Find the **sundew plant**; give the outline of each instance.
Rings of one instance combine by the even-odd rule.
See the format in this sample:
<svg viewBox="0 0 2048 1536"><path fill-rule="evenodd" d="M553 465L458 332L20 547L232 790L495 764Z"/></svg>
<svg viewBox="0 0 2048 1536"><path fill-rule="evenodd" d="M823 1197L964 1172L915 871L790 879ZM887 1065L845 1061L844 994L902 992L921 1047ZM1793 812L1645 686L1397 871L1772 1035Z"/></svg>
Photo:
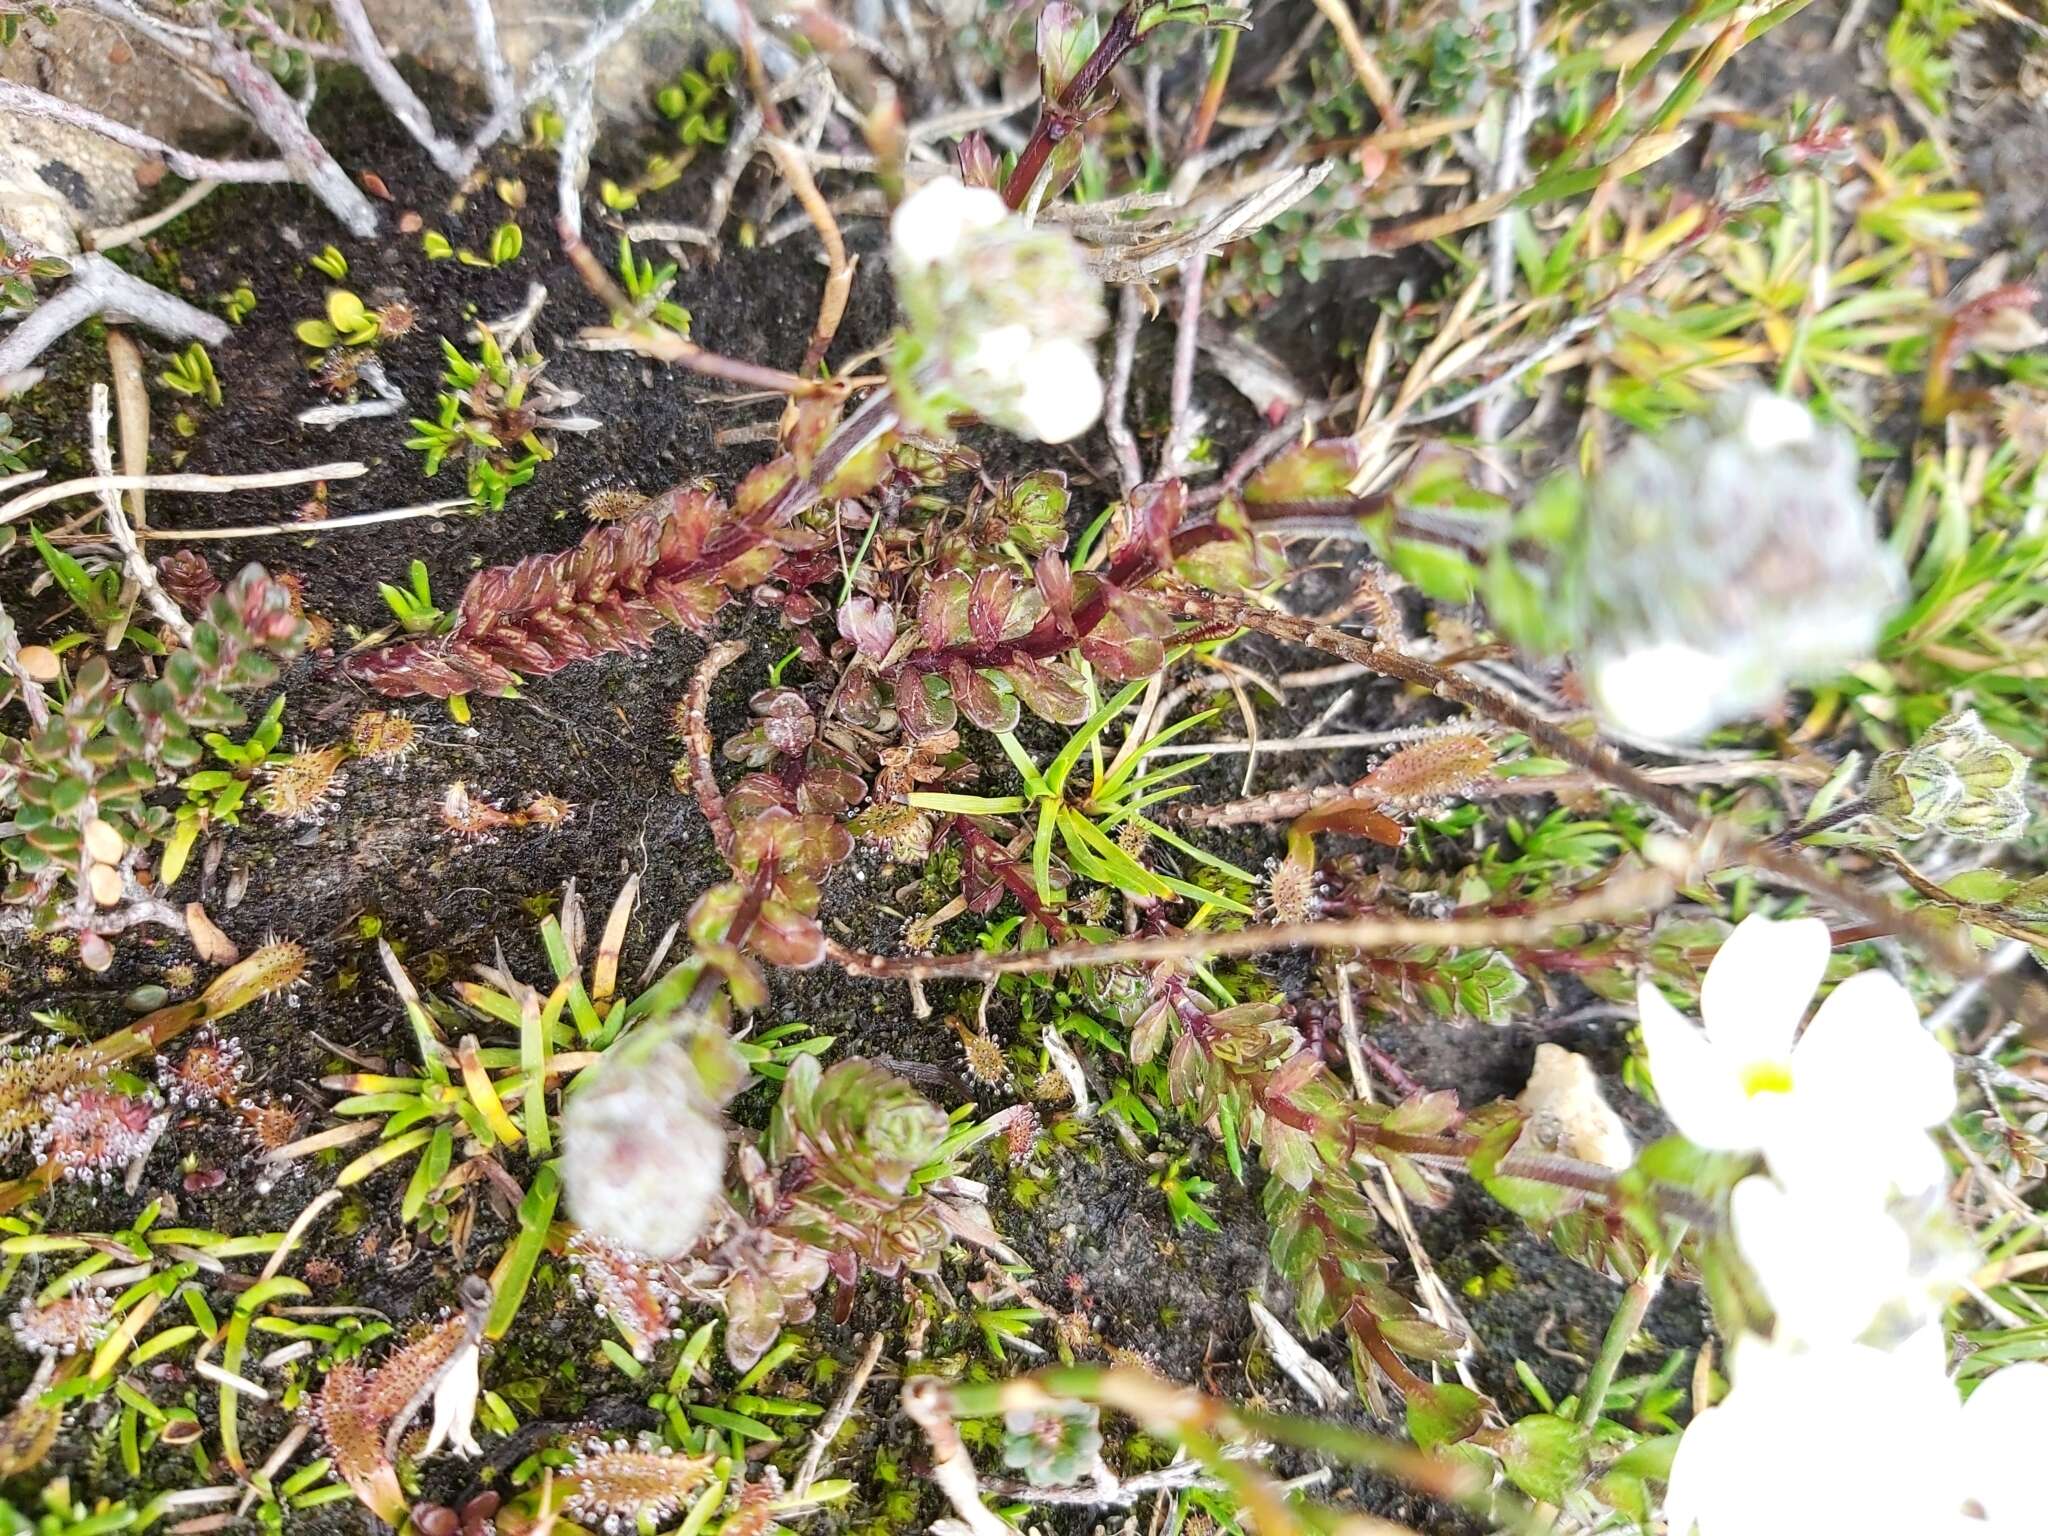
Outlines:
<svg viewBox="0 0 2048 1536"><path fill-rule="evenodd" d="M1118 1533L1122 1536L2038 1536L2048 1529L2048 834L2039 826L2048 522L2047 24L2005 0L1680 0L1651 14L1543 0L1045 0L1020 7L592 0L546 16L380 0L0 2L0 1264L0 1532L392 1531L427 1536Z"/></svg>

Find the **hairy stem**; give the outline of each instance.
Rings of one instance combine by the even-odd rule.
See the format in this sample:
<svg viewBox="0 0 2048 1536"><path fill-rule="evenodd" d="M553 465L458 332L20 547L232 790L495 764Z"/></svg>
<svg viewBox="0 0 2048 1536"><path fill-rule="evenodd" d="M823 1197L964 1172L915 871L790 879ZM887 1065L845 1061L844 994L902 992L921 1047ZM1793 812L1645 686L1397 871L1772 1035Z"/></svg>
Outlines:
<svg viewBox="0 0 2048 1536"><path fill-rule="evenodd" d="M986 980L1010 974L1041 974L1082 967L1201 961L1296 948L1369 950L1407 946L1485 947L1531 943L1570 925L1644 914L1668 902L1677 889L1678 876L1662 870L1640 870L1612 880L1590 894L1546 911L1510 917L1432 919L1376 917L1256 926L1232 932L1195 932L1066 945L1015 953L968 952L941 956L886 956L832 947L833 957L853 975L879 979L910 980Z"/></svg>
<svg viewBox="0 0 2048 1536"><path fill-rule="evenodd" d="M1242 599L1183 590L1178 599L1183 611L1202 620L1227 620L1244 628L1336 655L1461 705L1527 736L1531 742L1652 808L1682 830L1697 833L1720 832L1722 864L1747 863L1822 896L1885 932L1909 939L1932 960L1956 974L1974 977L1983 971L1983 961L1949 933L1877 895L1855 888L1795 852L1727 834L1693 800L1645 776L1599 740L1582 738L1545 719L1514 698L1440 664L1406 652L1393 650L1311 621L1261 607Z"/></svg>

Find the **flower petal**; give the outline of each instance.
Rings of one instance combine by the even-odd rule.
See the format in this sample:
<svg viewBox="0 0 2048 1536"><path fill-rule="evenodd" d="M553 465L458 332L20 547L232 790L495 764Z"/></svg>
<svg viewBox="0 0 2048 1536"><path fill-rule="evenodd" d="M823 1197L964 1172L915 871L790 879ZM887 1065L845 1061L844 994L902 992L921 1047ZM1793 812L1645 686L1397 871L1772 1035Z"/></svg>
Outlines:
<svg viewBox="0 0 2048 1536"><path fill-rule="evenodd" d="M1848 1342L1870 1329L1881 1311L1906 1296L1912 1287L1910 1243L1906 1231L1877 1205L1788 1191L1770 1178L1754 1176L1740 1182L1731 1194L1731 1212L1737 1245L1757 1277L1776 1315L1776 1336L1782 1340Z"/></svg>
<svg viewBox="0 0 2048 1536"><path fill-rule="evenodd" d="M2025 1521L2041 1517L2044 1499L2039 1467L2041 1426L2048 1421L2048 1364L2026 1362L2006 1367L1984 1381L1964 1406L1967 1492L1983 1509L1992 1531L2000 1534L2032 1529Z"/></svg>
<svg viewBox="0 0 2048 1536"><path fill-rule="evenodd" d="M1639 985L1639 1017L1652 1077L1665 1113L1680 1133L1708 1150L1747 1151L1759 1145L1750 1105L1741 1085L1738 1066L1711 1047L1706 1036L1672 1007L1649 981Z"/></svg>
<svg viewBox="0 0 2048 1536"><path fill-rule="evenodd" d="M1739 1424L1725 1408L1710 1408L1698 1414L1686 1428L1672 1462L1663 1510L1670 1536L1717 1536L1737 1530L1727 1519L1730 1490L1743 1487L1750 1459Z"/></svg>
<svg viewBox="0 0 2048 1536"><path fill-rule="evenodd" d="M1881 971L1867 971L1847 979L1830 995L1795 1048L1793 1056L1796 1091L1802 1098L1813 1092L1841 1102L1865 1124L1882 1123L1919 1130L1943 1123L1956 1109L1954 1070L1949 1056L1925 1029L1910 996L1894 978Z"/></svg>
<svg viewBox="0 0 2048 1536"><path fill-rule="evenodd" d="M1754 914L1743 921L1726 940L1711 963L1701 989L1701 1011L1707 1034L1717 1048L1731 1052L1741 1062L1773 1061L1786 1057L1798 1026L1825 970L1830 950L1829 930L1822 920L1809 918L1778 922Z"/></svg>

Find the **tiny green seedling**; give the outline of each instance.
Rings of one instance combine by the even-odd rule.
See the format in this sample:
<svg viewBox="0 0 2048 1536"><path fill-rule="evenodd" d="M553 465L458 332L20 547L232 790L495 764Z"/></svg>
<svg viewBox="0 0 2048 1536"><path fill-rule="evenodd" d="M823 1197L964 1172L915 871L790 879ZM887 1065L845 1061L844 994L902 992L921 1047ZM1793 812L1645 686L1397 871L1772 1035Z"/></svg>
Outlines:
<svg viewBox="0 0 2048 1536"><path fill-rule="evenodd" d="M110 565L93 572L71 555L56 548L37 527L30 526L30 539L54 580L98 634L106 635L126 624L128 610L122 599L123 577L119 565ZM137 630L132 636L147 649L157 649L152 638Z"/></svg>
<svg viewBox="0 0 2048 1536"><path fill-rule="evenodd" d="M415 635L433 633L443 625L446 615L433 601L428 570L423 561L414 558L409 565L407 586L402 588L389 583L379 583L378 590L404 630Z"/></svg>
<svg viewBox="0 0 2048 1536"><path fill-rule="evenodd" d="M423 252L429 260L444 260L455 256L455 249L446 236L437 231L428 230L421 234L421 244Z"/></svg>
<svg viewBox="0 0 2048 1536"><path fill-rule="evenodd" d="M737 56L730 50L717 50L707 57L702 70L683 70L674 82L658 91L654 100L658 111L677 126L679 141L686 147L725 144L730 130L730 86L737 72Z"/></svg>
<svg viewBox="0 0 2048 1536"><path fill-rule="evenodd" d="M1042 772L1008 730L995 735L1023 779L1023 793L1004 797L915 791L907 799L913 807L959 815L1000 816L1036 812L1033 852L1034 879L1041 901L1052 902L1051 865L1056 836L1073 868L1088 879L1150 900L1176 895L1221 909L1244 912L1244 906L1227 895L1148 870L1120 846L1111 835L1130 822L1149 836L1235 880L1253 883L1251 874L1195 846L1142 814L1147 807L1186 792L1190 785L1168 785L1207 761L1201 757L1139 775L1147 752L1211 719L1216 711L1186 717L1139 744L1128 741L1106 766L1098 740L1106 727L1132 704L1147 680L1131 682L1079 727ZM1070 780L1084 752L1090 753L1093 773L1083 792L1070 795Z"/></svg>
<svg viewBox="0 0 2048 1536"><path fill-rule="evenodd" d="M406 446L424 454L423 473L430 478L439 472L447 456L468 444L488 449L498 447L497 441L480 422L462 419L460 397L444 393L438 397L437 415L434 419L414 418L410 421L417 435L407 440Z"/></svg>
<svg viewBox="0 0 2048 1536"><path fill-rule="evenodd" d="M676 283L678 268L673 262L656 267L651 261L636 257L629 238L621 235L618 268L625 292L633 304L633 316L654 322L682 334L688 334L691 322L690 312L667 298ZM614 316L614 324L622 323L626 316Z"/></svg>
<svg viewBox="0 0 2048 1536"><path fill-rule="evenodd" d="M466 249L456 252L458 261L467 266L498 268L509 264L517 259L523 250L523 233L516 223L508 221L494 229L486 254L480 256Z"/></svg>
<svg viewBox="0 0 2048 1536"><path fill-rule="evenodd" d="M217 295L215 301L232 324L241 324L256 309L258 301L253 290L246 282L238 285L231 291Z"/></svg>
<svg viewBox="0 0 2048 1536"><path fill-rule="evenodd" d="M317 254L309 259L309 264L335 282L341 282L347 278L349 267L346 257L334 246L330 244Z"/></svg>
<svg viewBox="0 0 2048 1536"><path fill-rule="evenodd" d="M329 292L326 303L326 318L300 321L295 328L296 336L308 346L324 351L337 346L364 347L375 345L381 335L381 326L376 314L367 309L358 296L348 290L336 289Z"/></svg>
<svg viewBox="0 0 2048 1536"><path fill-rule="evenodd" d="M174 356L168 367L159 377L159 382L175 392L190 397L204 399L208 405L219 407L223 401L222 391L206 348L196 340Z"/></svg>
<svg viewBox="0 0 2048 1536"><path fill-rule="evenodd" d="M1211 1232L1219 1232L1220 1226L1202 1202L1216 1191L1215 1182L1185 1172L1186 1158L1176 1157L1163 1169L1148 1177L1148 1183L1160 1191L1165 1198L1170 1218L1177 1230L1192 1226Z"/></svg>

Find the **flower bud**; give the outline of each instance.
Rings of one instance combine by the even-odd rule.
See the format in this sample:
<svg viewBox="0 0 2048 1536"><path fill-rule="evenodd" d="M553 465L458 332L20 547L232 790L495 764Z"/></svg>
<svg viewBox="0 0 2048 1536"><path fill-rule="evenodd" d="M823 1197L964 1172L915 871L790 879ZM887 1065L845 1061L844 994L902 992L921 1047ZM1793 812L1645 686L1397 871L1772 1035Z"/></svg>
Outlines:
<svg viewBox="0 0 2048 1536"><path fill-rule="evenodd" d="M1953 713L1928 729L1908 750L1884 754L1873 764L1864 792L1873 818L1886 831L1903 841L1937 833L1963 840L1988 843L2006 840L2024 831L2030 815L2024 794L2027 761L2016 749L1990 733L1973 710Z"/></svg>
<svg viewBox="0 0 2048 1536"><path fill-rule="evenodd" d="M1883 620L1903 591L1903 572L1883 541L1857 482L1858 453L1847 432L1820 424L1799 403L1754 389L1733 394L1654 439L1638 437L1589 486L1567 577L1588 689L1601 714L1621 730L1665 740L1695 739L1720 724L1767 710L1790 684L1824 678L1870 653Z"/></svg>

